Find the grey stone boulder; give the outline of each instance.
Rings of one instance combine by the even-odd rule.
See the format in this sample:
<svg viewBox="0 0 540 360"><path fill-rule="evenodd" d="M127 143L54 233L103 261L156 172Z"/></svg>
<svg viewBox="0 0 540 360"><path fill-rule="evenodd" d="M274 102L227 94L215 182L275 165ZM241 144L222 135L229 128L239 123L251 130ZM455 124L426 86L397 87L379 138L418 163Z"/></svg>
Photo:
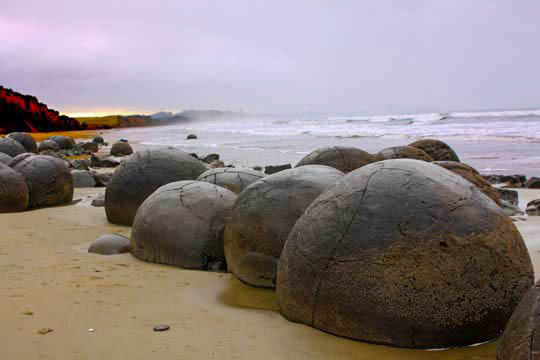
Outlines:
<svg viewBox="0 0 540 360"><path fill-rule="evenodd" d="M104 207L105 205L105 198L104 194L101 194L99 195L91 201L91 206L98 207Z"/></svg>
<svg viewBox="0 0 540 360"><path fill-rule="evenodd" d="M17 141L24 147L26 152L33 153L35 154L38 153L38 149L37 144L35 140L32 136L27 133L23 132L15 132L7 135L7 137Z"/></svg>
<svg viewBox="0 0 540 360"><path fill-rule="evenodd" d="M8 155L12 157L14 157L25 152L26 152L25 148L17 141L8 137L2 137L4 138L0 138L0 152Z"/></svg>
<svg viewBox="0 0 540 360"><path fill-rule="evenodd" d="M305 210L322 192L331 188L343 177L343 173L331 167L319 165L308 165L287 170L268 176L253 183L240 194L231 214L231 218L226 227L224 243L228 269L239 279L248 284L263 287L275 287L277 263L284 244L290 231L299 217L303 214Z"/></svg>
<svg viewBox="0 0 540 360"><path fill-rule="evenodd" d="M34 156L36 156L36 154L27 152L18 155L11 159L7 164L9 166L13 168L15 166L19 163L27 158Z"/></svg>
<svg viewBox="0 0 540 360"><path fill-rule="evenodd" d="M109 168L116 167L120 165L121 161L112 157L106 156L99 156L92 154L90 160L90 165L91 167L104 168Z"/></svg>
<svg viewBox="0 0 540 360"><path fill-rule="evenodd" d="M29 191L27 185L23 176L5 164L0 164L0 213L15 212L23 211L27 208L29 197Z"/></svg>
<svg viewBox="0 0 540 360"><path fill-rule="evenodd" d="M516 206L519 204L519 193L515 190L499 188L495 188L501 200L505 200L510 203Z"/></svg>
<svg viewBox="0 0 540 360"><path fill-rule="evenodd" d="M430 162L434 159L428 154L422 150L415 147L409 146L397 146L395 147L390 147L382 150L376 155L379 160L402 159L413 159L425 161Z"/></svg>
<svg viewBox="0 0 540 360"><path fill-rule="evenodd" d="M59 151L60 150L60 146L55 141L51 140L45 140L41 142L40 141L38 148L38 150L40 153L47 150L51 150L55 152Z"/></svg>
<svg viewBox="0 0 540 360"><path fill-rule="evenodd" d="M531 189L540 189L540 178L538 177L531 177L525 182L524 187Z"/></svg>
<svg viewBox="0 0 540 360"><path fill-rule="evenodd" d="M520 209L518 205L505 200L501 200L500 205L505 215L510 216L515 216L524 215L525 213Z"/></svg>
<svg viewBox="0 0 540 360"><path fill-rule="evenodd" d="M496 360L535 360L540 359L540 282L537 282L525 295L521 300L511 317L497 346L496 355Z"/></svg>
<svg viewBox="0 0 540 360"><path fill-rule="evenodd" d="M446 161L461 162L458 156L452 148L446 143L436 139L423 139L414 142L408 145L422 150L429 155L436 161Z"/></svg>
<svg viewBox="0 0 540 360"><path fill-rule="evenodd" d="M75 141L70 137L68 136L56 135L48 138L47 139L47 140L51 140L55 142L59 145L60 149L70 149L74 147L75 145Z"/></svg>
<svg viewBox="0 0 540 360"><path fill-rule="evenodd" d="M98 143L92 142L87 142L77 145L82 149L88 152L93 153L97 152L99 149Z"/></svg>
<svg viewBox="0 0 540 360"><path fill-rule="evenodd" d="M187 135L186 139L189 140L197 139L198 137L194 134L190 134L188 135Z"/></svg>
<svg viewBox="0 0 540 360"><path fill-rule="evenodd" d="M36 155L27 158L15 165L13 169L22 174L28 186L29 192L29 207L47 206L71 202L73 198L73 180L67 163L63 160L54 157L41 155Z"/></svg>
<svg viewBox="0 0 540 360"><path fill-rule="evenodd" d="M96 182L94 178L90 172L86 170L73 170L72 169L71 174L73 178L73 184L74 188L83 188L94 187L96 186Z"/></svg>
<svg viewBox="0 0 540 360"><path fill-rule="evenodd" d="M378 160L375 156L355 147L333 146L335 147L326 147L315 150L301 159L295 167L298 167L308 165L326 165L337 169L345 173L347 173L366 165L377 161Z"/></svg>
<svg viewBox="0 0 540 360"><path fill-rule="evenodd" d="M99 237L91 243L89 247L88 252L102 255L113 255L127 253L130 251L130 242L129 238L121 235L115 234L107 234Z"/></svg>
<svg viewBox="0 0 540 360"><path fill-rule="evenodd" d="M133 150L131 146L128 142L119 141L112 145L112 146L110 150L110 155L113 156L125 156L133 154Z"/></svg>
<svg viewBox="0 0 540 360"><path fill-rule="evenodd" d="M400 159L373 163L348 174L334 187L317 198L299 219L290 233L280 257L277 276L277 295L281 314L286 318L336 335L368 342L411 348L442 348L474 344L493 339L500 335L520 299L533 284L534 274L528 251L519 232L513 223L491 199L462 177L433 164L418 160Z"/></svg>
<svg viewBox="0 0 540 360"><path fill-rule="evenodd" d="M264 173L247 168L217 168L206 171L197 178L198 181L202 181L214 184L225 188L237 194L239 194L247 187L254 182L263 178L267 175Z"/></svg>
<svg viewBox="0 0 540 360"><path fill-rule="evenodd" d="M265 166L265 170L264 172L268 175L274 174L281 171L287 170L292 168L291 164L284 164L282 165L271 165Z"/></svg>
<svg viewBox="0 0 540 360"><path fill-rule="evenodd" d="M200 269L205 270L213 267L214 263L224 263L225 257L223 251L223 230L231 209L236 199L236 195L227 189L206 182L190 181L179 181L162 186L146 199L137 212L133 225L130 241L131 245L131 252L135 257L144 261L173 265L188 269Z"/></svg>
<svg viewBox="0 0 540 360"><path fill-rule="evenodd" d="M110 222L131 226L136 212L145 199L161 186L173 182L184 180L194 180L207 169L203 163L182 151L172 147L168 148L161 148L145 149L137 152L126 159L116 169L107 185L106 192L106 203L105 207L107 218Z"/></svg>
<svg viewBox="0 0 540 360"><path fill-rule="evenodd" d="M536 216L540 215L540 199L536 199L529 202L526 207L526 211L527 215L532 216Z"/></svg>
<svg viewBox="0 0 540 360"><path fill-rule="evenodd" d="M5 165L9 164L9 163L13 158L7 154L0 152L0 163Z"/></svg>
<svg viewBox="0 0 540 360"><path fill-rule="evenodd" d="M92 142L99 144L104 144L104 138L100 136L97 136L92 139Z"/></svg>

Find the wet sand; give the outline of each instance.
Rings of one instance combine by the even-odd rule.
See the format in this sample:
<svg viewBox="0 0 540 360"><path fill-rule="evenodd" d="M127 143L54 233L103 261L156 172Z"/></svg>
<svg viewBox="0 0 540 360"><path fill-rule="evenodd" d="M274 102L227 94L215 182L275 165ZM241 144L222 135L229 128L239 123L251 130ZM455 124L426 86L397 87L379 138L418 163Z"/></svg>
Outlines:
<svg viewBox="0 0 540 360"><path fill-rule="evenodd" d="M495 359L496 342L473 347L441 351L415 351L367 344L333 336L305 326L289 322L279 315L274 291L248 287L227 274L192 271L138 261L130 255L101 256L85 252L89 243L102 234L116 232L128 236L131 228L108 224L103 209L89 206L89 198L103 192L104 188L76 189L75 200L82 199L77 204L40 209L21 213L0 215L0 224L3 230L0 246L0 347L4 359L324 359ZM530 244L540 244L540 219L531 217L517 223L529 246L537 275L540 271L539 247ZM153 326L168 323L170 331L154 333ZM540 197L540 190L528 190L525 197ZM46 327L53 330L43 336L37 332Z"/></svg>

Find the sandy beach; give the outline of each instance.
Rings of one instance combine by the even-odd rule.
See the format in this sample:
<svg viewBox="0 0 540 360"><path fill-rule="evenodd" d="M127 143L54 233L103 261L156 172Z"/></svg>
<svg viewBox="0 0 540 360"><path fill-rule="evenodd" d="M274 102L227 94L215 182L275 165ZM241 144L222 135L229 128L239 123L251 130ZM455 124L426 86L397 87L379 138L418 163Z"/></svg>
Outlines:
<svg viewBox="0 0 540 360"><path fill-rule="evenodd" d="M90 207L88 199L104 192L104 188L76 189L73 204L18 213L0 215L3 237L0 247L0 315L3 320L0 326L0 345L5 359L258 359L495 359L496 342L465 348L437 351L407 350L368 344L336 337L305 326L289 322L279 315L274 291L247 287L229 274L182 270L174 267L141 262L129 255L101 256L85 252L91 241L105 233L130 234L130 228L107 223L103 207ZM534 263L536 274L540 274L540 218L529 217L516 223L524 237ZM522 203L533 198L540 198L540 190L519 190ZM160 324L170 325L170 331L154 332L153 327ZM37 333L42 329L53 330L44 335Z"/></svg>

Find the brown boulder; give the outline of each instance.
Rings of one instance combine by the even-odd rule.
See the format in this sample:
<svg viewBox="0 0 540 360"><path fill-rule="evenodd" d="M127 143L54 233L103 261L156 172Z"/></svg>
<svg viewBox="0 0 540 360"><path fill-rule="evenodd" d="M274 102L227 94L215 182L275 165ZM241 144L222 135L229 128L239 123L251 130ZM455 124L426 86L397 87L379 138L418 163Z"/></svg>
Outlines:
<svg viewBox="0 0 540 360"><path fill-rule="evenodd" d="M429 162L434 161L432 157L424 151L414 147L408 146L398 146L394 147L390 147L382 150L376 155L379 160L402 159L413 159L425 161Z"/></svg>
<svg viewBox="0 0 540 360"><path fill-rule="evenodd" d="M452 148L447 144L439 140L433 139L422 139L408 145L422 150L428 154L436 161L448 161L461 162L458 156Z"/></svg>
<svg viewBox="0 0 540 360"><path fill-rule="evenodd" d="M376 157L360 149L353 147L333 146L335 147L327 147L318 149L313 151L298 162L297 167L308 165L323 165L335 168L345 173L347 173L366 165L377 161Z"/></svg>

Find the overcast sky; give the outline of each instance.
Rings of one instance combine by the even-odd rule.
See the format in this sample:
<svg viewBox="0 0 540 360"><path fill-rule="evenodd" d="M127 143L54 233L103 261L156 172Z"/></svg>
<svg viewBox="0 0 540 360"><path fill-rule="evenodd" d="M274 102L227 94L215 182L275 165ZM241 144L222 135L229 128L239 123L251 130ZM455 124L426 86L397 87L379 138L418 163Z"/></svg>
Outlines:
<svg viewBox="0 0 540 360"><path fill-rule="evenodd" d="M345 0L234 0L122 1L106 0L76 1L44 0L30 1L18 0L3 6L0 12L0 84L33 95L62 112L148 112L170 110L213 108L254 112L379 112L442 110L460 110L540 107L540 0L473 0L375 0L371 1Z"/></svg>

